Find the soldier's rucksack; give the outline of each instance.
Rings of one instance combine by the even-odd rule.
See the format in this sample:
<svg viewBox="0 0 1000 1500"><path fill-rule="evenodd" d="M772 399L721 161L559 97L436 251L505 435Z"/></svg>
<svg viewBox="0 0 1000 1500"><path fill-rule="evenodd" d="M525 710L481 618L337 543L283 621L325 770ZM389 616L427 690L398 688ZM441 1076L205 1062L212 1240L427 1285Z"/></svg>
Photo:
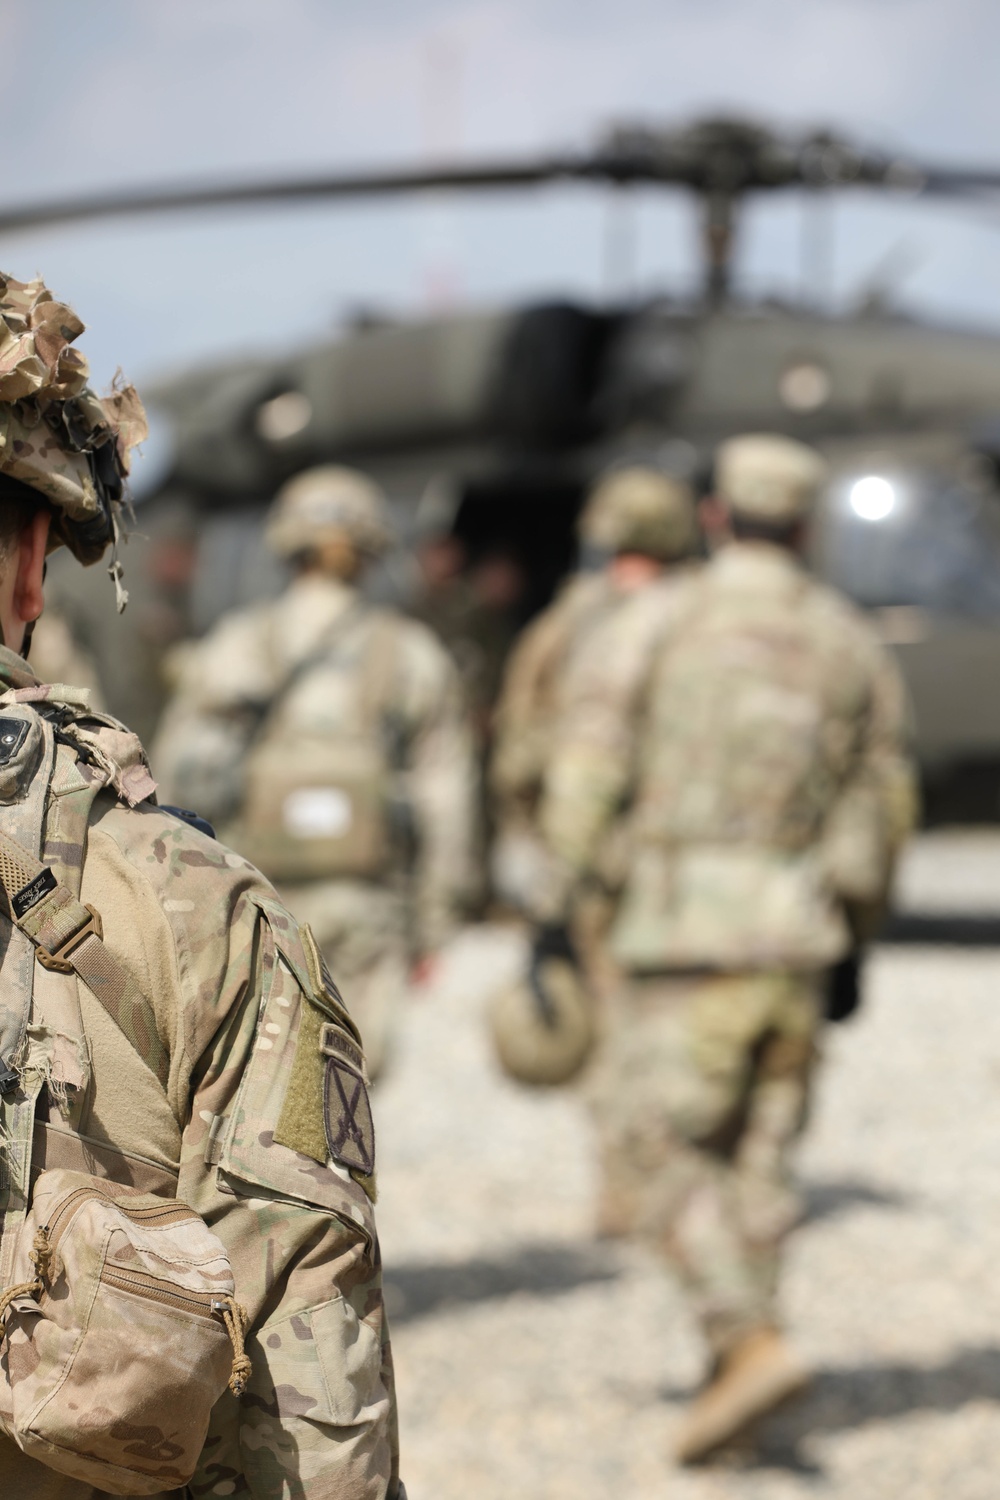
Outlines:
<svg viewBox="0 0 1000 1500"><path fill-rule="evenodd" d="M396 654L397 628L391 615L361 607L347 610L306 657L292 668L266 707L247 750L243 764L241 809L221 837L275 882L338 877L376 878L385 872L392 852L393 726L388 722L387 701ZM330 678L325 695L321 690L324 674Z"/></svg>
<svg viewBox="0 0 1000 1500"><path fill-rule="evenodd" d="M164 1088L169 1064L151 1006L128 969L103 945L100 914L79 899L87 823L95 796L107 787L135 806L155 790L137 740L113 721L82 711L57 690L38 685L5 694L0 707L0 906L9 919L0 966L0 1130L4 1165L0 1179L0 1316L4 1357L0 1363L0 1428L26 1455L101 1492L126 1495L154 1494L186 1484L198 1463L213 1406L227 1386L240 1395L251 1369L242 1345L246 1319L236 1297L226 1248L193 1209L174 1198L170 1173L147 1164L148 1183L127 1185L87 1170L94 1162L83 1138L36 1117L36 1104L54 1069L52 1027L30 1026L36 966L84 983ZM99 1148L123 1162L131 1160L111 1146Z"/></svg>

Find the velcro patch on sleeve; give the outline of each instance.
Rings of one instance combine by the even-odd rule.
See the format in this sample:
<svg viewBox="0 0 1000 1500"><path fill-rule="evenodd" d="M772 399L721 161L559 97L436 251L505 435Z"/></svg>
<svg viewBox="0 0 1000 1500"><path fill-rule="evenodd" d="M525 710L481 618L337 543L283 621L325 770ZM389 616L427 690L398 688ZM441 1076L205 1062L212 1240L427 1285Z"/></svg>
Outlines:
<svg viewBox="0 0 1000 1500"><path fill-rule="evenodd" d="M292 1065L274 1138L276 1142L325 1165L328 1158L324 1112L324 1082L325 1060L320 1051L320 1038L325 1018L316 1006L304 998L300 1010L299 1031Z"/></svg>
<svg viewBox="0 0 1000 1500"><path fill-rule="evenodd" d="M295 1054L274 1137L275 1141L325 1166L330 1159L347 1168L374 1202L375 1194L375 1151L374 1128L364 1073L363 1053L351 1036L338 1025L326 1021L321 1011L307 999L302 1004Z"/></svg>

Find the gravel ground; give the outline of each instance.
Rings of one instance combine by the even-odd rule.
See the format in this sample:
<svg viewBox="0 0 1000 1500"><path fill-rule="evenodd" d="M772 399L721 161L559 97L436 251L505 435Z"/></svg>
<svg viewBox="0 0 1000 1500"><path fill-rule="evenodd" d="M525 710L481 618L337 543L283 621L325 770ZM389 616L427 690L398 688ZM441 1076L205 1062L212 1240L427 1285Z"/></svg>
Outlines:
<svg viewBox="0 0 1000 1500"><path fill-rule="evenodd" d="M782 1296L789 1329L819 1373L813 1392L763 1431L761 1451L700 1472L677 1472L663 1456L679 1411L702 1374L702 1351L675 1287L643 1251L595 1245L591 1233L594 1179L587 1119L571 1091L535 1095L505 1081L493 1065L482 1021L489 994L520 961L516 933L488 927L464 934L449 953L433 990L407 1007L394 1066L375 1096L381 1158L380 1218L400 1389L404 1474L412 1500L657 1500L786 1500L819 1494L870 1500L997 1500L1000 1441L1000 950L899 948L876 951L868 969L864 1012L828 1035L812 1123L797 1163L809 1210L790 1247ZM916 844L901 881L908 900L955 910L1000 910L1000 835L932 834Z"/></svg>

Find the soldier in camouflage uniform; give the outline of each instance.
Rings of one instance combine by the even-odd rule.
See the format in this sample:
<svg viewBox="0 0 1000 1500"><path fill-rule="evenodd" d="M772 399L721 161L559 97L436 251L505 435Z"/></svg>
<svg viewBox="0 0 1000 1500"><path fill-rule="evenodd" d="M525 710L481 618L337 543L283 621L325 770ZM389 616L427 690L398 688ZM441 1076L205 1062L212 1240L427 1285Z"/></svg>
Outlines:
<svg viewBox="0 0 1000 1500"><path fill-rule="evenodd" d="M353 471L326 465L298 476L285 486L274 503L265 534L271 549L293 566L293 580L279 599L225 616L203 642L186 654L178 690L154 747L153 762L170 796L219 824L227 840L274 880L295 916L309 923L333 974L350 994L353 1012L365 1038L371 1077L382 1069L395 1005L406 984L408 964L421 975L446 939L471 886L476 771L455 668L427 626L366 604L359 586L365 567L390 544L382 497L372 481Z"/></svg>
<svg viewBox="0 0 1000 1500"><path fill-rule="evenodd" d="M591 629L622 608L635 609L635 598L658 580L665 588L689 569L677 566L694 551L697 534L692 493L684 483L648 466L632 465L608 471L595 483L577 524L581 546L605 560L600 569L579 572L567 581L552 604L523 631L508 662L495 718L494 745L489 777L496 831L493 859L495 883L499 894L514 907L529 908L544 862L535 825L539 795L567 672L573 658L585 659Z"/></svg>
<svg viewBox="0 0 1000 1500"><path fill-rule="evenodd" d="M33 1372L22 1360L40 1311L16 1286L17 1239L37 1173L73 1169L121 1202L135 1192L185 1200L209 1224L231 1260L251 1364L213 1406L208 1436L193 1473L180 1471L169 1425L114 1426L114 1412L80 1412L144 1478L134 1493L369 1500L399 1496L393 1384L373 1212L373 1142L356 1035L307 927L298 928L261 875L240 856L155 804L155 789L141 745L123 726L90 709L85 692L41 686L18 653L41 606L45 551L64 543L84 562L94 562L114 538L129 449L145 432L142 408L130 387L99 401L86 386L87 364L71 344L83 325L41 285L0 278L0 817L0 1122L4 1170L0 1187L0 1282L8 1343L0 1367L0 1459L6 1493L21 1500L92 1500L99 1490L73 1475L72 1455L53 1453L53 1466L21 1451L8 1422L10 1386ZM119 1379L128 1380L126 1326Z"/></svg>
<svg viewBox="0 0 1000 1500"><path fill-rule="evenodd" d="M678 1270L692 1297L714 1360L711 1381L689 1413L675 1451L686 1462L702 1458L804 1384L806 1372L779 1332L776 1305L779 1245L797 1213L785 1173L788 1150L802 1126L829 974L862 941L884 900L896 852L915 818L914 778L903 744L905 709L900 677L858 611L807 575L799 561L808 513L825 471L817 453L790 440L764 435L734 439L721 447L710 517L725 543L701 575L652 608L660 620L619 618L592 636L584 669L566 689L569 700L548 769L539 820L555 862L540 914L550 925L568 919L574 895L608 879L602 851L615 820L625 848L608 946L622 980L593 1090L608 1194Z"/></svg>

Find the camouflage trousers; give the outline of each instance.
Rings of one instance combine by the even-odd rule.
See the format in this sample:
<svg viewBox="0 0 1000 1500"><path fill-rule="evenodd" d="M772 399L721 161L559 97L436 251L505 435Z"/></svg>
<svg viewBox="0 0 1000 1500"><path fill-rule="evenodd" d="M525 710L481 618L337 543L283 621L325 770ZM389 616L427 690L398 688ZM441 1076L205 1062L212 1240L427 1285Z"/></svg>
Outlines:
<svg viewBox="0 0 1000 1500"><path fill-rule="evenodd" d="M279 895L300 923L308 923L349 1009L363 1036L369 1076L373 1081L384 1068L391 1044L395 1018L407 985L407 954L405 909L398 893L365 881L332 880L282 887Z"/></svg>
<svg viewBox="0 0 1000 1500"><path fill-rule="evenodd" d="M591 1098L599 1133L603 1175L602 1215L607 1227L634 1232L653 1242L682 1278L714 1354L721 1354L750 1329L774 1322L780 1245L798 1216L798 1202L786 1176L789 1149L804 1125L820 1008L817 976L780 973L689 977L664 976L627 980L610 1010L607 1043L592 1079Z"/></svg>

